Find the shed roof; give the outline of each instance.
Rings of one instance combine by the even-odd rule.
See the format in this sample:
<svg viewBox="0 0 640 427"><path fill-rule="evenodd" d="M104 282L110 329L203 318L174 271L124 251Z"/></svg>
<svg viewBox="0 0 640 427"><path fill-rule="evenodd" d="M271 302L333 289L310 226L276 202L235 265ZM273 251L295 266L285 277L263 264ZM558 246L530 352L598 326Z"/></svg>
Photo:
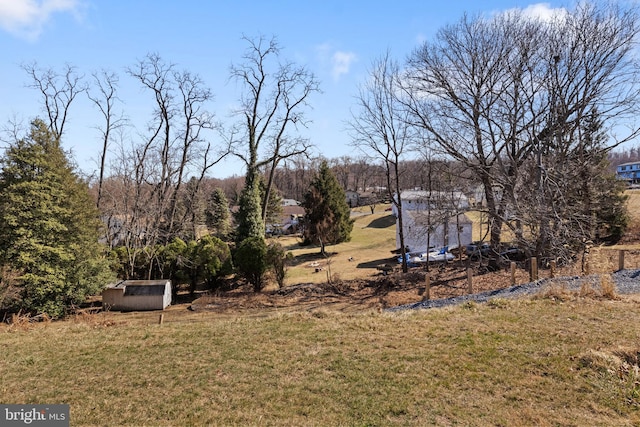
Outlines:
<svg viewBox="0 0 640 427"><path fill-rule="evenodd" d="M124 295L127 296L136 295L134 296L153 295L164 295L166 288L166 284L158 284L156 285L127 285L125 288Z"/></svg>
<svg viewBox="0 0 640 427"><path fill-rule="evenodd" d="M169 281L167 280L125 280L109 287L115 289L124 289L124 295L163 295L165 291L166 286Z"/></svg>

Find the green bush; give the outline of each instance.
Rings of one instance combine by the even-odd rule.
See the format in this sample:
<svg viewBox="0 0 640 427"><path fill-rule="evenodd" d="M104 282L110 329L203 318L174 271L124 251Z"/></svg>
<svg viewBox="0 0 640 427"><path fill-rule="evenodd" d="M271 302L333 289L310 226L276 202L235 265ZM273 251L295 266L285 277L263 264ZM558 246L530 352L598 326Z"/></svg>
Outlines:
<svg viewBox="0 0 640 427"><path fill-rule="evenodd" d="M264 286L264 275L268 269L267 254L268 249L263 237L250 237L240 242L235 252L234 261L238 274L247 280L253 287L254 291L258 292L262 290Z"/></svg>

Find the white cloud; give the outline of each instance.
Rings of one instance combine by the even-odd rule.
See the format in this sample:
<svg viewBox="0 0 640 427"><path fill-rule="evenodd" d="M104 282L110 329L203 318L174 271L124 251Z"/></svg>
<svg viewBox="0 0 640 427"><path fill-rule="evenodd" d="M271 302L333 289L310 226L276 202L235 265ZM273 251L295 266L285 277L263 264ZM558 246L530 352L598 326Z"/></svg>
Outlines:
<svg viewBox="0 0 640 427"><path fill-rule="evenodd" d="M334 80L339 80L344 75L349 73L352 65L357 59L356 53L337 50L329 43L324 43L316 47L316 50L318 58L323 67L331 68L331 74Z"/></svg>
<svg viewBox="0 0 640 427"><path fill-rule="evenodd" d="M354 52L350 52L336 51L332 56L331 63L332 61L332 75L336 81L343 75L345 75L349 73L352 63L356 61L357 57Z"/></svg>
<svg viewBox="0 0 640 427"><path fill-rule="evenodd" d="M0 0L0 28L19 37L25 38L32 41L37 39L43 31L45 25L51 18L54 13L61 12L69 12L76 16L80 14L81 5L81 0Z"/></svg>
<svg viewBox="0 0 640 427"><path fill-rule="evenodd" d="M553 19L560 18L566 14L566 9L562 8L552 8L550 3L535 3L537 4L532 4L522 9L511 9L507 12L515 10L519 10L525 16L534 19L538 19L542 21L552 21Z"/></svg>

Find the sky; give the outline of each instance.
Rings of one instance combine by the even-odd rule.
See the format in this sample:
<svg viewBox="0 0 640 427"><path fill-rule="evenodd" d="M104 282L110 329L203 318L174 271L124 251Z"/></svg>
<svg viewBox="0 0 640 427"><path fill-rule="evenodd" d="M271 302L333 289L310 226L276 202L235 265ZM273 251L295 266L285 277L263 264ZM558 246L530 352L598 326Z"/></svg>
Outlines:
<svg viewBox="0 0 640 427"><path fill-rule="evenodd" d="M149 117L142 106L150 106L152 101L136 82L125 74L126 67L131 67L150 53L158 54L164 60L201 77L216 97L211 108L220 121L231 123L230 111L241 95L236 84L228 79L231 64L240 64L247 45L242 36L277 38L283 58L305 67L319 79L321 93L313 94L309 100L311 107L305 115L312 121L302 134L315 146L314 153L330 158L360 155L353 147L346 129L360 85L365 81L372 63L388 50L400 63L422 43L433 38L438 29L457 21L465 14L493 14L516 8L543 15L567 3L511 0L453 0L449 1L403 0L390 1L330 0L317 1L261 0L206 1L202 0L0 0L0 44L2 51L0 66L0 126L15 120L27 123L43 113L41 99L36 90L26 87L30 80L20 65L36 63L40 67L60 70L69 63L85 76L105 68L120 75L120 108L134 125L143 128ZM97 169L97 160L101 145L99 132L100 114L86 97L79 97L71 107L63 144L70 151L81 170L88 175ZM230 159L215 167L211 175L219 178L245 174L241 164Z"/></svg>

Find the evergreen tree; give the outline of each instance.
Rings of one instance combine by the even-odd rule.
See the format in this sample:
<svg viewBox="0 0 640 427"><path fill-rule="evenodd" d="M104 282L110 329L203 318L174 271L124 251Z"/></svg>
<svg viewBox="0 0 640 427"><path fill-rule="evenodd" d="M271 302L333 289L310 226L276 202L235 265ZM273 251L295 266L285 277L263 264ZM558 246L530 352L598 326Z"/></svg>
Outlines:
<svg viewBox="0 0 640 427"><path fill-rule="evenodd" d="M575 254L584 249L586 242L614 241L620 238L626 228L628 220L624 183L616 179L611 171L607 157L608 149L607 135L603 130L603 123L596 109L583 117L579 129L566 131L564 127L559 127L552 137L546 140L540 156L529 160L523 167L522 182L516 189L517 208L514 215L521 227L516 233L520 246L541 259L554 259L558 262L568 263L575 258Z"/></svg>
<svg viewBox="0 0 640 427"><path fill-rule="evenodd" d="M265 231L265 227L261 213L262 211L259 184L259 177L257 171L248 172L245 182L245 186L240 196L239 205L239 210L236 216L237 227L236 234L236 242L241 242L248 238L258 237L264 239Z"/></svg>
<svg viewBox="0 0 640 427"><path fill-rule="evenodd" d="M321 253L325 255L325 245L341 243L349 240L354 221L350 219L350 209L347 203L344 190L330 169L326 161L323 161L316 176L312 182L309 190L305 195L303 206L306 212L304 235L307 242L320 245Z"/></svg>
<svg viewBox="0 0 640 427"><path fill-rule="evenodd" d="M32 313L44 313L54 318L63 316L70 307L83 301L89 295L96 294L112 279L104 249L98 242L100 225L98 212L88 190L87 183L79 178L56 137L41 120L35 120L32 124L29 136L10 145L1 161L0 188L0 260L3 272L17 275L17 284L20 291L19 296L13 303L13 308Z"/></svg>
<svg viewBox="0 0 640 427"><path fill-rule="evenodd" d="M267 254L268 248L264 239L262 236L254 236L243 240L238 246L234 255L234 261L238 273L248 281L252 285L255 292L261 291L264 286L264 277L269 267Z"/></svg>
<svg viewBox="0 0 640 427"><path fill-rule="evenodd" d="M211 194L207 203L206 218L206 224L210 232L215 236L223 240L227 240L231 229L229 204L224 192L221 188L216 188Z"/></svg>
<svg viewBox="0 0 640 427"><path fill-rule="evenodd" d="M603 123L597 110L595 108L585 119L585 124L583 132L583 140L577 150L579 163L575 166L580 172L579 182L583 185L577 193L584 210L584 215L588 220L589 239L596 241L603 239L615 242L621 238L628 225L629 218L626 206L627 196L625 195L626 185L623 181L617 179L615 175L611 170L608 157L607 136L603 129Z"/></svg>
<svg viewBox="0 0 640 427"><path fill-rule="evenodd" d="M182 268L189 282L191 296L195 293L198 284L202 282L206 283L209 289L213 289L216 280L221 276L232 273L232 266L230 249L226 243L215 237L211 236L205 236L197 241L194 240L189 242L186 249L183 254L183 264Z"/></svg>

